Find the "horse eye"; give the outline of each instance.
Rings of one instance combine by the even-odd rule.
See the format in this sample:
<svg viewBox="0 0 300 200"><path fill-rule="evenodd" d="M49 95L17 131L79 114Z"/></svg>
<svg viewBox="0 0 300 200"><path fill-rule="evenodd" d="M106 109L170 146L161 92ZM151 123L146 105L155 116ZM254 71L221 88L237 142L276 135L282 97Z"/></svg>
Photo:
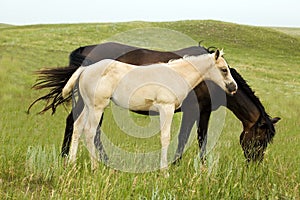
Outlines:
<svg viewBox="0 0 300 200"><path fill-rule="evenodd" d="M222 68L221 71L225 73L229 72L228 71L227 68Z"/></svg>

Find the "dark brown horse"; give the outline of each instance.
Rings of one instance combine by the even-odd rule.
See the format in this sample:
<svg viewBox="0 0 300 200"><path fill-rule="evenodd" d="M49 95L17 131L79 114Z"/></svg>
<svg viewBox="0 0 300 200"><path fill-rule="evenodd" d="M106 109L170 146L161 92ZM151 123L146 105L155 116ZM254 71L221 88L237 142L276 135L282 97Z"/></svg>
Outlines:
<svg viewBox="0 0 300 200"><path fill-rule="evenodd" d="M194 90L197 97L193 99L190 94L183 103L181 111L183 112L182 121L180 131L178 138L178 147L176 153L176 159L181 157L185 146L189 137L192 127L196 121L198 127L197 131L198 135L197 139L201 150L201 158L205 152L208 124L211 112L221 106L227 106L237 117L242 122L244 129L240 137L240 143L243 149L247 161L262 161L265 150L275 134L274 124L281 118L270 118L259 100L243 78L239 75L235 69L231 68L231 73L238 85L238 90L236 94L232 96L227 95L227 105L222 101L218 102L218 97L214 98L214 102L212 104L212 97L220 93L218 86L208 81L200 83ZM29 108L37 102L44 99L48 102L45 107L41 112L44 112L50 109L55 113L56 107L65 101L61 96L61 91L67 81L80 65L86 66L106 58L115 59L124 62L137 65L142 65L160 62L167 62L172 59L176 59L186 55L198 55L212 52L201 46L190 47L172 52L162 52L139 48L111 42L109 43L81 47L73 51L70 55L70 62L68 67L42 70L38 72L40 77L38 82L32 87L36 89L50 89L50 93L35 100ZM73 109L67 118L65 133L62 149L62 156L68 155L73 129L73 125L74 121L83 108L83 105L79 95L78 100L73 105ZM100 135L97 135L97 144L99 151L106 156L100 140ZM140 113L144 115L150 113Z"/></svg>

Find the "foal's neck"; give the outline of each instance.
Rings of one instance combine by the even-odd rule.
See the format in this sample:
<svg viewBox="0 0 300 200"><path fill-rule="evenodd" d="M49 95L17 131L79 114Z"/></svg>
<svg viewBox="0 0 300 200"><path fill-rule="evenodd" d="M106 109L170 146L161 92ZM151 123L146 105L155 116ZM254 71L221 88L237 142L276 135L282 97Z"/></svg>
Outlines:
<svg viewBox="0 0 300 200"><path fill-rule="evenodd" d="M212 64L212 61L208 54L207 55L193 56L174 61L170 63L170 67L183 77L189 85L191 90L197 86L198 84L204 80L204 76L207 71L208 71Z"/></svg>

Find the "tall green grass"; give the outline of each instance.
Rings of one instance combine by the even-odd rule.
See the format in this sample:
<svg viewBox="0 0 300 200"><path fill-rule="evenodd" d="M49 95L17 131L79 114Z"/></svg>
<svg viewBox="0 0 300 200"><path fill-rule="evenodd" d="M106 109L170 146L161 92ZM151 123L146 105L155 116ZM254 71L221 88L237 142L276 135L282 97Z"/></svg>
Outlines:
<svg viewBox="0 0 300 200"><path fill-rule="evenodd" d="M271 28L254 27L213 21L180 21L155 23L142 22L87 24L37 25L31 26L1 26L0 54L0 130L0 199L7 199L300 199L300 157L299 150L300 142L299 129L300 123L299 119L300 57L300 40L293 34L283 33ZM87 151L81 143L76 166L66 166L59 154L63 136L66 116L70 110L70 105L61 106L53 117L50 112L43 115L35 114L43 107L42 103L34 107L30 115L25 112L29 104L44 92L30 90L35 80L34 71L44 67L67 66L69 53L77 47L91 44L100 43L109 40L119 41L150 48L173 48L189 46L192 40L203 40L202 45L224 48L229 64L237 69L254 89L270 115L283 118L276 127L277 133L272 144L268 147L264 162L259 165L255 164L245 165L243 153L239 145L239 136L242 130L242 125L229 110L227 113L225 125L217 145L207 156L207 161L204 166L198 159L198 149L194 132L190 140L191 144L180 163L169 168L170 177L166 178L160 171L145 173L129 173L116 170L101 164L96 171L90 171L90 161ZM134 139L123 134L114 124L112 115L108 110L103 123L103 130L108 133L111 140L129 151L161 148L158 135L148 140ZM177 31L190 37L191 39L177 41L176 35L170 34L170 38L162 45L165 35L148 42L144 39L152 28L163 28L167 34L169 30ZM114 37L137 28L141 29L132 38ZM142 116L131 115L137 123L147 124L149 119ZM180 124L181 115L177 113L173 129L176 130ZM176 131L172 131L172 138L176 137ZM147 29L147 34L142 31Z"/></svg>

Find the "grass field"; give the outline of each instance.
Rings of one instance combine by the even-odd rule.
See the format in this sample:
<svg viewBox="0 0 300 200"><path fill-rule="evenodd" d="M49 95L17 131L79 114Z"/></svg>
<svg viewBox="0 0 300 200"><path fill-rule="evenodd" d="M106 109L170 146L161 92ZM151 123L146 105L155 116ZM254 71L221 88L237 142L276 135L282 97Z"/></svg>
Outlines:
<svg viewBox="0 0 300 200"><path fill-rule="evenodd" d="M300 71L300 29L288 29L254 27L214 21L179 21L158 23L142 22L86 24L41 25L25 26L10 26L0 23L0 112L0 146L0 199L300 199L300 120L299 116L300 112ZM259 165L246 166L242 151L239 145L239 136L242 130L242 125L229 110L226 114L226 122L217 145L209 154L206 166L200 167L197 158L198 149L194 134L190 140L191 144L179 165L169 167L170 178L166 178L160 171L145 173L131 173L118 171L101 164L96 171L91 171L87 152L82 144L79 149L77 166L64 166L59 154L65 126L65 119L70 109L69 105L61 106L53 117L50 112L43 115L35 114L43 107L42 103L34 107L30 115L26 114L27 106L40 95L42 91L34 91L30 89L36 80L35 71L44 67L67 66L69 53L80 46L110 41L116 41L139 46L164 50L172 50L192 45L197 45L196 41L203 41L201 45L224 48L228 63L239 71L255 91L269 114L273 117L279 116L283 119L276 126L277 133L272 144L268 147L264 162ZM111 139L121 147L131 150L152 148L160 149L159 134L148 140L138 140L124 135L114 126L112 114L108 109L104 123L103 130L112 134ZM135 120L147 124L148 118L132 115ZM178 128L181 116L177 114L173 130ZM176 138L176 130L171 135Z"/></svg>
<svg viewBox="0 0 300 200"><path fill-rule="evenodd" d="M285 33L294 37L298 37L299 40L300 36L299 28L288 28L274 27L275 30Z"/></svg>

